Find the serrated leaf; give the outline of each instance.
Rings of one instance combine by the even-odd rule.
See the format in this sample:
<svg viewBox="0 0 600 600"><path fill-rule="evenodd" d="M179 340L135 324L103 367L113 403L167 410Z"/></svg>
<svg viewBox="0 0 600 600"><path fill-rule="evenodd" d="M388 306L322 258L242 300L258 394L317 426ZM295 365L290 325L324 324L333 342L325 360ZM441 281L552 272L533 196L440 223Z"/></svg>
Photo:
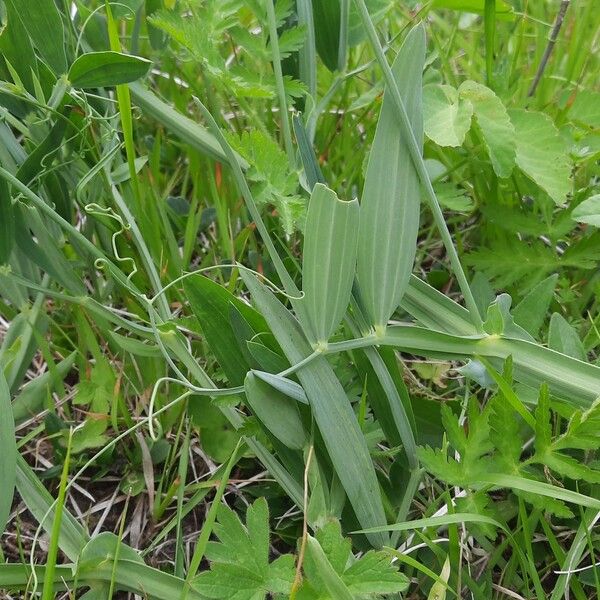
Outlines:
<svg viewBox="0 0 600 600"><path fill-rule="evenodd" d="M459 98L467 100L472 104L475 118L479 127L495 173L500 177L504 178L509 177L514 167L516 158L516 151L515 130L504 105L495 93L484 85L471 81L464 81L458 89Z"/></svg>
<svg viewBox="0 0 600 600"><path fill-rule="evenodd" d="M372 595L401 593L407 589L409 582L408 578L398 571L397 567L391 563L391 557L383 552L369 551L347 569L341 577L353 595Z"/></svg>
<svg viewBox="0 0 600 600"><path fill-rule="evenodd" d="M571 168L565 143L550 117L544 113L517 109L511 109L509 114L515 130L516 140L516 161L519 168L553 199L557 205L564 205L568 194L572 191L571 174Z"/></svg>
<svg viewBox="0 0 600 600"><path fill-rule="evenodd" d="M522 449L519 423L514 410L506 400L502 394L497 394L492 402L492 407L489 420L490 430L490 440L498 452L500 462L507 472L517 472Z"/></svg>
<svg viewBox="0 0 600 600"><path fill-rule="evenodd" d="M200 593L209 598L229 598L237 600L259 600L271 593L281 593L288 594L294 579L294 558L290 555L280 556L274 563L269 563L269 514L267 502L264 498L259 498L246 511L246 527L234 512L225 505L220 506L214 532L220 542L211 542L207 545L206 554L211 563L211 569L202 573L194 579L192 585Z"/></svg>
<svg viewBox="0 0 600 600"><path fill-rule="evenodd" d="M359 208L357 200L342 202L334 192L319 182L314 188L310 200L306 223L302 274L303 280L304 301L310 324L309 330L314 336L311 342L325 344L340 323L346 311L350 298L356 265L357 237L359 222Z"/></svg>
<svg viewBox="0 0 600 600"><path fill-rule="evenodd" d="M461 99L456 89L448 85L430 84L423 87L424 132L426 136L440 146L456 147L462 145L466 134L470 130L473 111L473 104L467 99Z"/></svg>
<svg viewBox="0 0 600 600"><path fill-rule="evenodd" d="M411 158L407 150L393 99L386 90L369 159L361 201L358 241L358 256L357 275L362 299L371 324L379 329L385 328L390 317L398 306L407 287L415 257L420 208L420 184ZM416 140L421 148L423 142L422 105L422 74L425 57L425 34L422 26L417 26L409 33L392 66L392 72L397 82Z"/></svg>

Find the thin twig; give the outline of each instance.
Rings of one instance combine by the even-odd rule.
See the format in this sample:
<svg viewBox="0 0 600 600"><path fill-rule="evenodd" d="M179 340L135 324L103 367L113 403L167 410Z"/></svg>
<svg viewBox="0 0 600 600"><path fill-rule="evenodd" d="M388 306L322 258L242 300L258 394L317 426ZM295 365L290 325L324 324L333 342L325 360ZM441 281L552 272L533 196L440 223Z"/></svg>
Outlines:
<svg viewBox="0 0 600 600"><path fill-rule="evenodd" d="M565 17L566 12L570 3L570 0L562 0L559 10L557 15L546 47L534 79L528 93L528 97L533 96L541 79L557 39Z"/></svg>

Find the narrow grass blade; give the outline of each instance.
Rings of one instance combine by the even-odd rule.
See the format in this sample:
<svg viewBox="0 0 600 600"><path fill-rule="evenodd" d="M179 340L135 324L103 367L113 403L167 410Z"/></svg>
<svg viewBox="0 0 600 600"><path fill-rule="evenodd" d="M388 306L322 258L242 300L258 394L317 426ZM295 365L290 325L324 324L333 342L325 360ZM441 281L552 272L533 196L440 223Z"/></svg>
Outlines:
<svg viewBox="0 0 600 600"><path fill-rule="evenodd" d="M46 571L44 577L42 592L42 600L51 600L55 597L54 584L54 576L58 555L63 512L66 499L66 490L68 479L70 463L71 443L72 436L70 434L67 447L60 480L58 496L50 534L48 552L47 556Z"/></svg>
<svg viewBox="0 0 600 600"><path fill-rule="evenodd" d="M16 485L20 496L30 512L39 524L49 533L56 516L56 507L52 508L54 500L45 487L22 457L18 455L17 460ZM83 548L89 540L89 537L84 529L69 512L63 510L58 544L60 549L70 560L75 561Z"/></svg>
<svg viewBox="0 0 600 600"><path fill-rule="evenodd" d="M60 14L54 0L39 0L35 3L28 0L6 0L12 9L14 14L18 14L20 19L43 59L53 71L57 75L65 74L67 70L67 58L65 50L64 28Z"/></svg>
<svg viewBox="0 0 600 600"><path fill-rule="evenodd" d="M365 440L344 390L324 357L318 357L298 371L298 378L308 397L313 414L336 472L361 525L367 527L385 523L385 516L378 482ZM297 321L266 287L259 283L255 277L242 271L241 275L252 295L254 301L264 315L281 347L292 364L298 363L311 354L311 349ZM369 538L374 546L382 546L387 542L386 536L379 534Z"/></svg>
<svg viewBox="0 0 600 600"><path fill-rule="evenodd" d="M249 372L246 377L244 386L248 405L264 426L278 439L289 448L300 451L306 444L308 439L303 426L296 401L283 394L256 377L253 373Z"/></svg>
<svg viewBox="0 0 600 600"><path fill-rule="evenodd" d="M298 23L306 28L306 36L305 41L299 52L299 65L300 79L307 87L309 95L316 100L317 90L317 61L315 35L315 30L313 14L312 0L297 0L296 4L298 17Z"/></svg>
<svg viewBox="0 0 600 600"><path fill-rule="evenodd" d="M400 302L408 284L414 261L420 213L420 183L413 161L407 149L407 138L397 118L394 100L386 90L366 173L365 184L361 198L357 274L362 299L372 325L381 332ZM422 74L425 57L425 35L422 27L417 27L409 33L392 67L392 72L402 96L414 135L420 148L423 144L422 101Z"/></svg>
<svg viewBox="0 0 600 600"><path fill-rule="evenodd" d="M356 200L348 202L341 201L333 191L321 184L317 184L313 190L309 205L305 230L303 265L303 288L306 311L314 337L311 342L324 345L340 323L346 311L350 298L356 265L357 235L359 224L359 206Z"/></svg>
<svg viewBox="0 0 600 600"><path fill-rule="evenodd" d="M6 380L0 371L0 480L2 483L2 490L0 493L0 532L4 532L5 527L8 520L12 504L16 480L16 471L17 451L15 438L14 421L10 398L10 392Z"/></svg>

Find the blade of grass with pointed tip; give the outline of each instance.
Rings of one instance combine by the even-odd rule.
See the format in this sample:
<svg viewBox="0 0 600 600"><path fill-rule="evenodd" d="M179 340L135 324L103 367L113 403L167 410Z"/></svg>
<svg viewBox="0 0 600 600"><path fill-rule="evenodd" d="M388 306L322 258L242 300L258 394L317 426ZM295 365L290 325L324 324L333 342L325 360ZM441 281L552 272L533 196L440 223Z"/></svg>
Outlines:
<svg viewBox="0 0 600 600"><path fill-rule="evenodd" d="M0 533L4 531L11 509L16 481L16 471L17 451L15 437L14 423L10 398L10 392L6 380L0 370L0 448L1 452L0 459L0 480L2 483L2 490L0 493Z"/></svg>
<svg viewBox="0 0 600 600"><path fill-rule="evenodd" d="M260 421L273 435L289 448L296 450L302 449L307 444L307 436L304 429L296 401L283 394L257 377L250 371L246 377L244 385L247 403Z"/></svg>
<svg viewBox="0 0 600 600"><path fill-rule="evenodd" d="M324 357L318 357L300 370L297 375L306 393L315 419L336 472L360 523L364 527L375 526L386 521L378 482L365 440L344 390ZM277 300L273 294L252 275L242 271L241 275L255 302L265 317L284 352L293 365L311 354L311 349L298 323L287 309ZM386 537L381 535L368 538L374 546L383 546L386 542Z"/></svg>
<svg viewBox="0 0 600 600"><path fill-rule="evenodd" d="M356 239L359 223L359 206L356 200L348 202L340 200L334 192L322 184L316 184L310 200L306 222L302 273L303 277L303 289L307 315L310 320L315 339L310 341L319 344L325 344L341 321L346 311L350 298L356 263L357 244Z"/></svg>
<svg viewBox="0 0 600 600"><path fill-rule="evenodd" d="M379 330L383 330L392 314L398 306L407 287L415 258L420 209L420 189L419 178L407 147L406 137L398 120L394 100L386 90L368 163L360 210L357 275L363 303L373 326ZM414 135L420 148L423 144L422 89L422 75L425 58L425 35L422 27L416 27L409 33L392 66L392 72L402 96Z"/></svg>
<svg viewBox="0 0 600 600"><path fill-rule="evenodd" d="M64 29L61 17L54 0L38 0L34 3L29 0L6 0L13 10L13 14L18 14L24 26L43 59L57 76L67 72L67 59L65 49Z"/></svg>
<svg viewBox="0 0 600 600"><path fill-rule="evenodd" d="M18 454L17 459L16 483L17 489L21 498L34 518L49 534L56 514L56 507L51 508L54 500L46 488L22 457ZM75 561L83 548L89 540L88 534L73 516L68 511L63 510L58 544L60 549L70 560ZM42 523L46 514L48 515Z"/></svg>

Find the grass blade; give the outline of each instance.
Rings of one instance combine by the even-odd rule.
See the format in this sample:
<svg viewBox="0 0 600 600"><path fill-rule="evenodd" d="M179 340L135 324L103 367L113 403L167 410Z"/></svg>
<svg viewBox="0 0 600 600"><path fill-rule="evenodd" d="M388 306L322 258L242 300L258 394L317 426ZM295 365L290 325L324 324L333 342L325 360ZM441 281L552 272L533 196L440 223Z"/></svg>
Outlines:
<svg viewBox="0 0 600 600"><path fill-rule="evenodd" d="M0 447L1 451L0 460L0 480L2 483L2 491L0 494L0 532L4 532L9 516L12 504L16 480L16 471L17 451L15 438L14 423L10 398L10 392L6 380L0 371Z"/></svg>

